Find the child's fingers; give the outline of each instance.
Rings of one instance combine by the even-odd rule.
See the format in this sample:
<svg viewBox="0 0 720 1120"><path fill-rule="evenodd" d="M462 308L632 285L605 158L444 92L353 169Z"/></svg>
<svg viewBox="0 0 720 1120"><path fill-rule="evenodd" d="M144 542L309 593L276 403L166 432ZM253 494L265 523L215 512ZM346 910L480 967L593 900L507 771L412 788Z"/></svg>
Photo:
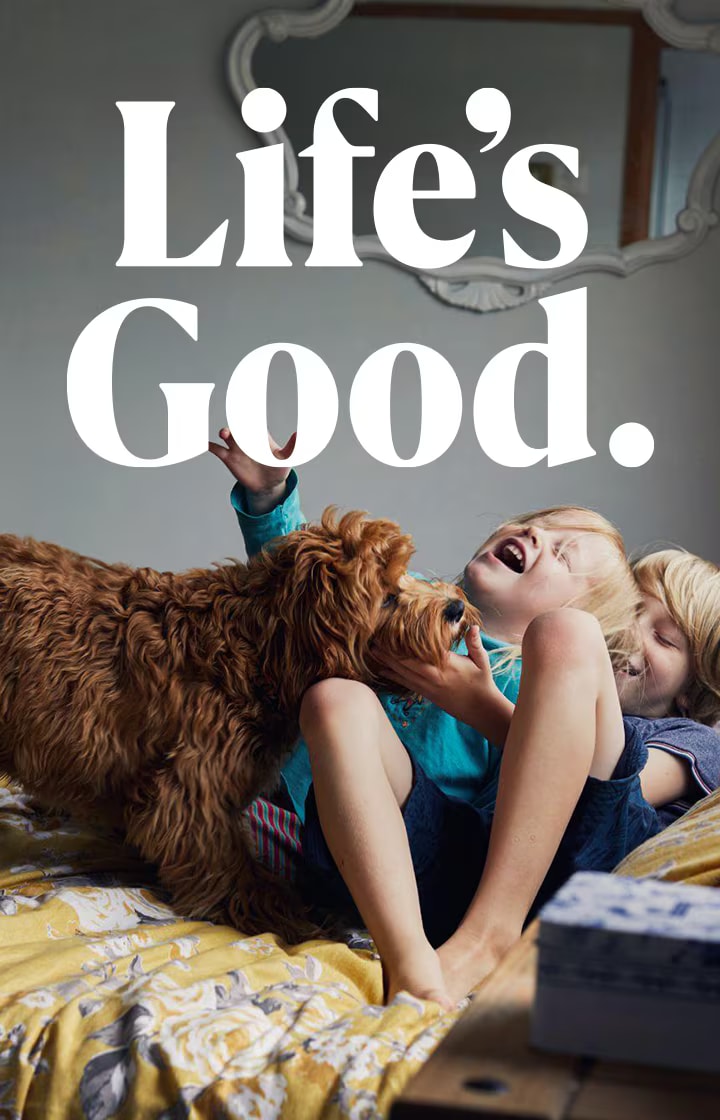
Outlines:
<svg viewBox="0 0 720 1120"><path fill-rule="evenodd" d="M466 643L469 657L478 668L485 669L489 669L489 659L481 641L479 627L475 625L471 627L466 636Z"/></svg>
<svg viewBox="0 0 720 1120"><path fill-rule="evenodd" d="M413 688L418 686L422 683L427 683L427 678L424 672L418 672L417 667L420 663L395 659L391 660L378 654L377 659L383 667L384 674L390 679L397 683ZM424 665L423 668L431 668Z"/></svg>
<svg viewBox="0 0 720 1120"><path fill-rule="evenodd" d="M224 462L229 453L228 448L222 446L213 442L209 442L208 446L208 450L218 458Z"/></svg>
<svg viewBox="0 0 720 1120"><path fill-rule="evenodd" d="M434 666L421 662L410 663L406 662L396 662L394 667L385 669L387 675L392 679L406 686L421 692L441 686L444 679L443 671Z"/></svg>
<svg viewBox="0 0 720 1120"><path fill-rule="evenodd" d="M237 445L229 428L223 426L218 433L220 438L223 439L231 450L237 449Z"/></svg>

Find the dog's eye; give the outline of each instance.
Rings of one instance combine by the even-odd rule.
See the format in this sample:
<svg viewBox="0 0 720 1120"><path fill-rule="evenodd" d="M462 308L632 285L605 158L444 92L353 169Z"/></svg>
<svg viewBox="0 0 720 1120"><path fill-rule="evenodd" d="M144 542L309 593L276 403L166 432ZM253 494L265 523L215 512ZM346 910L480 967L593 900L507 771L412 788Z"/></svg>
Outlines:
<svg viewBox="0 0 720 1120"><path fill-rule="evenodd" d="M395 594L389 594L385 599L383 603L383 608L391 608L397 605L398 600L398 596Z"/></svg>

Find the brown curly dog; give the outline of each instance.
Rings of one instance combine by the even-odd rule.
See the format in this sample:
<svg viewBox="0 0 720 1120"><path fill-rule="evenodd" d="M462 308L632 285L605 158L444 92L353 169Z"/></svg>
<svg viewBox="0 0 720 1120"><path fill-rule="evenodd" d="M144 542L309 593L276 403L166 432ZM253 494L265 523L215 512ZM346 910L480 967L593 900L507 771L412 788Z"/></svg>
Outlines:
<svg viewBox="0 0 720 1120"><path fill-rule="evenodd" d="M45 803L74 810L109 813L144 857L155 864L179 911L188 916L229 921L247 934L272 929L286 937L298 936L297 912L253 857L242 811L257 795L274 789L283 762L299 738L298 713L304 691L319 679L341 676L378 686L381 680L372 650L436 662L476 616L454 585L423 582L406 574L413 542L393 523L350 512L338 520L330 508L318 524L293 532L250 560L177 574L96 561L52 544L0 534L0 767Z"/></svg>

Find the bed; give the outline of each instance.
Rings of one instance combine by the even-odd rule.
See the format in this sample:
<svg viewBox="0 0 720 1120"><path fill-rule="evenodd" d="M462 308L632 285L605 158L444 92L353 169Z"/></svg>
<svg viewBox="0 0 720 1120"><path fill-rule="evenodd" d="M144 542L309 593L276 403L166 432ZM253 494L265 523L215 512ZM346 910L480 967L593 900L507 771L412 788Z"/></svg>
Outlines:
<svg viewBox="0 0 720 1120"><path fill-rule="evenodd" d="M0 786L0 1117L100 1120L149 1117L176 1120L187 1118L347 1117L358 1120L381 1115L449 1029L456 1014L438 1015L437 1006L402 996L389 1008L380 1007L381 973L373 947L361 931L349 931L344 942L315 941L286 952L271 935L244 939L235 929L177 917L152 882L152 875L109 829L41 811L17 786Z"/></svg>
<svg viewBox="0 0 720 1120"><path fill-rule="evenodd" d="M332 1117L365 1120L382 1116L452 1026L458 1012L439 1014L436 1006L402 995L388 1008L380 1007L381 978L378 960L362 931L349 931L343 942L314 941L287 952L271 935L248 938L231 929L175 916L148 872L111 830L41 810L17 787L3 783L0 794L0 1118L30 1117L44 1120L213 1117L256 1120ZM624 863L621 872L720 884L720 794L716 794Z"/></svg>

